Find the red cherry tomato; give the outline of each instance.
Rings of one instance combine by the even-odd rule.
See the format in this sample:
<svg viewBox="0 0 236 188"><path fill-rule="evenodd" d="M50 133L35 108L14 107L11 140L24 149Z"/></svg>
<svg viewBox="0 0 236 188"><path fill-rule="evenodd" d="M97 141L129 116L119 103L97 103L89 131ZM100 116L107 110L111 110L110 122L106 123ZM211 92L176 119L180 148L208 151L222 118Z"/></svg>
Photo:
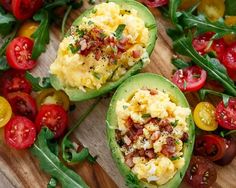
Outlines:
<svg viewBox="0 0 236 188"><path fill-rule="evenodd" d="M16 70L11 69L3 73L2 77L1 77L0 81L2 85L0 89L3 96L5 96L9 93L13 92L20 91L27 93L31 93L32 89L31 83L26 79L25 78L25 73L24 71Z"/></svg>
<svg viewBox="0 0 236 188"><path fill-rule="evenodd" d="M229 75L232 80L236 81L236 70L227 69Z"/></svg>
<svg viewBox="0 0 236 188"><path fill-rule="evenodd" d="M223 60L222 61L223 63L228 69L236 71L236 42L234 43L229 46L228 47L225 52L223 56Z"/></svg>
<svg viewBox="0 0 236 188"><path fill-rule="evenodd" d="M218 59L221 61L222 61L224 53L227 47L227 45L223 38L218 39L214 40L211 47L214 52L215 50Z"/></svg>
<svg viewBox="0 0 236 188"><path fill-rule="evenodd" d="M67 127L68 123L68 119L66 111L64 110L62 106L53 104L50 104L46 105L42 105L40 109L36 118L36 126L38 131L40 131L43 126L47 126L50 130L54 132L55 136L55 138L57 138L63 135Z"/></svg>
<svg viewBox="0 0 236 188"><path fill-rule="evenodd" d="M192 42L192 44L194 48L198 53L199 51L199 54L203 55L209 51L210 47L209 45L211 45L210 43L211 39L214 34L213 32L209 32L205 33L194 38Z"/></svg>
<svg viewBox="0 0 236 188"><path fill-rule="evenodd" d="M199 155L207 158L211 160L211 161L215 161L220 159L224 156L226 149L226 141L222 138L216 135L202 135L198 136L195 143L194 152L197 155Z"/></svg>
<svg viewBox="0 0 236 188"><path fill-rule="evenodd" d="M220 160L216 161L214 161L218 164L223 166L226 165L230 164L235 157L236 155L236 138L232 137L230 139L229 137L226 141L226 143L227 147L224 155Z"/></svg>
<svg viewBox="0 0 236 188"><path fill-rule="evenodd" d="M216 181L217 177L217 173L215 168L212 162L209 160L203 157L199 156L192 156L189 167L188 168L185 175L185 180L194 188L208 188Z"/></svg>
<svg viewBox="0 0 236 188"><path fill-rule="evenodd" d="M220 126L226 129L231 130L235 130L236 128L236 98L230 98L227 106L224 105L223 101L222 101L217 105L216 110L216 118Z"/></svg>
<svg viewBox="0 0 236 188"><path fill-rule="evenodd" d="M207 75L206 71L197 66L193 66L177 70L173 76L172 81L183 91L196 91L202 88L205 83L207 76Z"/></svg>
<svg viewBox="0 0 236 188"><path fill-rule="evenodd" d="M14 93L9 93L7 96L7 100L8 100L13 110L13 113L16 115L24 116L32 120L34 120L35 117L37 112L37 107L36 102L33 97L26 93L22 92L12 92Z"/></svg>
<svg viewBox="0 0 236 188"><path fill-rule="evenodd" d="M11 42L7 47L6 51L6 55L8 63L12 68L23 70L28 70L34 68L36 65L36 61L32 60L31 58L33 46L34 42L30 39L25 37L18 37L11 41Z"/></svg>
<svg viewBox="0 0 236 188"><path fill-rule="evenodd" d="M5 138L6 143L10 146L16 149L25 149L30 147L34 142L36 138L36 130L35 126L32 121L24 117L18 116L16 116L12 118L4 128Z"/></svg>
<svg viewBox="0 0 236 188"><path fill-rule="evenodd" d="M23 20L31 18L36 11L43 5L43 0L12 0L12 7L13 13L16 18L20 20Z"/></svg>
<svg viewBox="0 0 236 188"><path fill-rule="evenodd" d="M141 2L145 4L147 6L151 8L159 7L164 5L168 4L169 0L142 0Z"/></svg>
<svg viewBox="0 0 236 188"><path fill-rule="evenodd" d="M12 0L0 0L0 4L4 7L4 9L11 12L12 10Z"/></svg>

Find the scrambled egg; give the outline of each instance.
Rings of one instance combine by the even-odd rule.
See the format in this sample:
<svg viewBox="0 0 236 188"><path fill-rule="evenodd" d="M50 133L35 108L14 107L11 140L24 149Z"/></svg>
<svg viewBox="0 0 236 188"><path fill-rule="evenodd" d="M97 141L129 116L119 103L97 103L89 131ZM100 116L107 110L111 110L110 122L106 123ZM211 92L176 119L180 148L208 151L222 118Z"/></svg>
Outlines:
<svg viewBox="0 0 236 188"><path fill-rule="evenodd" d="M106 82L119 80L118 79L123 75L137 62L142 59L145 63L149 63L149 57L146 48L148 44L149 36L149 31L145 26L145 22L138 16L138 12L134 9L128 10L123 10L119 5L112 2L107 3L103 3L95 6L93 10L87 17L83 17L82 22L76 26L72 26L70 35L64 38L60 45L56 59L50 68L50 72L58 77L62 84L67 87L74 87L86 92L86 89L98 89L103 86ZM74 52L69 48L80 41L80 49L86 48L88 44L83 41L81 43L81 31L88 33L95 28L102 30L102 34L105 37L114 37L114 33L120 25L126 25L122 33L122 37L128 39L129 43L129 47L120 55L115 63L111 63L108 55L107 54L107 48L106 44L102 50L101 48L101 58L96 58L96 54L93 50L89 54L83 55ZM132 54L137 51L141 54L137 56Z"/></svg>
<svg viewBox="0 0 236 188"><path fill-rule="evenodd" d="M178 106L173 102L172 102L168 94L162 91L156 90L155 95L151 94L150 90L144 89L138 89L135 93L128 101L124 99L117 102L116 110L118 125L118 129L121 133L121 135L129 135L130 124L128 127L127 124L127 119L131 118L133 122L141 127L143 132L128 148L121 146L121 150L125 157L136 150L143 150L152 149L156 155L156 158L148 159L142 156L133 156L133 162L134 164L132 168L133 173L136 174L139 179L149 182L155 183L158 185L162 185L168 182L175 175L178 170L182 168L185 162L183 156L183 142L181 139L184 133L188 132L187 119L191 113L191 109ZM161 150L162 150L167 141L167 137L173 138L175 142L174 144L175 150L171 158L163 154ZM149 120L151 119L155 119L168 121L172 128L170 132L161 130L160 126Z"/></svg>

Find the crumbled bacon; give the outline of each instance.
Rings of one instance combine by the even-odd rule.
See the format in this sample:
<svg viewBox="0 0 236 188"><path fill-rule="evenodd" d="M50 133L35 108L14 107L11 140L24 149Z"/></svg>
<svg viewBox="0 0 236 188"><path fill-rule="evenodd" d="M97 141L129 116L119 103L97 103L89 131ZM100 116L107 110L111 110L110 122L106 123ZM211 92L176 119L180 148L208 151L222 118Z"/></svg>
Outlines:
<svg viewBox="0 0 236 188"><path fill-rule="evenodd" d="M147 149L145 152L145 156L146 156L150 159L152 159L156 157L156 154L154 153L154 149Z"/></svg>
<svg viewBox="0 0 236 188"><path fill-rule="evenodd" d="M161 153L166 156L168 157L168 158L173 156L176 150L175 143L175 139L171 137L167 137L166 141L166 145L165 143L162 147Z"/></svg>
<svg viewBox="0 0 236 188"><path fill-rule="evenodd" d="M126 134L123 138L124 142L128 147L132 142Z"/></svg>
<svg viewBox="0 0 236 188"><path fill-rule="evenodd" d="M156 141L154 140L158 140L161 134L160 135L160 131L155 131L151 136L151 140Z"/></svg>
<svg viewBox="0 0 236 188"><path fill-rule="evenodd" d="M132 53L132 57L136 59L140 57L141 56L141 52L138 50L133 50Z"/></svg>
<svg viewBox="0 0 236 188"><path fill-rule="evenodd" d="M165 131L169 133L172 133L173 129L173 128L169 121L167 120L161 120L159 124L160 128L160 131L163 132Z"/></svg>
<svg viewBox="0 0 236 188"><path fill-rule="evenodd" d="M153 89L149 89L150 95L156 95L158 93L157 90Z"/></svg>
<svg viewBox="0 0 236 188"><path fill-rule="evenodd" d="M181 139L182 142L187 142L188 141L188 137L189 137L188 133L184 132Z"/></svg>
<svg viewBox="0 0 236 188"><path fill-rule="evenodd" d="M155 125L158 125L160 121L160 120L156 118L152 118L146 123L151 123Z"/></svg>
<svg viewBox="0 0 236 188"><path fill-rule="evenodd" d="M127 165L128 166L131 168L134 166L133 159L133 153L131 153L125 156L125 162Z"/></svg>
<svg viewBox="0 0 236 188"><path fill-rule="evenodd" d="M132 138L132 140L136 140L140 137L139 136L143 134L143 129L138 129L135 134Z"/></svg>

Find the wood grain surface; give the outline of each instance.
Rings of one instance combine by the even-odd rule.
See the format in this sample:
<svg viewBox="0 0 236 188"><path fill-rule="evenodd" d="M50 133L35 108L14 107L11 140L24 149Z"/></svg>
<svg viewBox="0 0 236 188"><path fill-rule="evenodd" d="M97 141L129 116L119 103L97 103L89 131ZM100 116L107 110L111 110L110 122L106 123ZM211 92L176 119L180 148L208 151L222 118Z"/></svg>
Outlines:
<svg viewBox="0 0 236 188"><path fill-rule="evenodd" d="M125 187L124 181L113 161L106 141L105 126L105 115L109 104L110 98L108 97L102 100L96 108L75 132L74 135L84 146L88 147L91 153L98 156L97 164L93 165L86 163L70 167L74 169L79 173L92 188L108 188ZM2 128L0 131L0 188L46 188L50 177L40 170L37 160L27 151L18 151L8 148L5 144L3 139ZM165 34L165 28L170 27L170 25L167 21L163 19L158 11L153 9L152 11L156 18L158 26L158 38L155 49L151 57L151 63L142 71L147 72L152 72L163 75L168 78L170 78L174 68L170 61L173 54L171 39ZM53 25L51 27L50 40L46 53L42 54L38 61L39 65L33 71L33 75L44 76L48 75L49 65L54 61L60 40L61 41L60 30L57 26ZM225 167L217 167L218 174L217 181L213 186L215 188L236 188L236 158L231 164ZM76 104L77 108L70 115L71 126L78 118L79 114L93 102L91 100L86 102ZM79 10L76 10L71 13L67 24L68 28L75 19L86 9L90 6L85 0L84 6ZM185 94L192 108L198 103L199 99L197 94ZM208 99L214 103L215 99ZM187 187L184 184L180 187Z"/></svg>

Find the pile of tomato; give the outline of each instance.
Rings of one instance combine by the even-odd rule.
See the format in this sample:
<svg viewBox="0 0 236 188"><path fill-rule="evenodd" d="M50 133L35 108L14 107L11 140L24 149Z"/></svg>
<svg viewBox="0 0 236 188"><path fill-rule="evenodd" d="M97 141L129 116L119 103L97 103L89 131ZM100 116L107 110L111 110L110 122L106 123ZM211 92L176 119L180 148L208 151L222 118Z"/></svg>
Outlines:
<svg viewBox="0 0 236 188"><path fill-rule="evenodd" d="M42 90L38 93L32 92L32 86L30 81L26 79L25 75L27 70L31 70L37 65L37 61L31 58L34 41L31 37L38 27L38 23L31 21L24 21L17 33L17 37L12 40L8 45L6 49L6 59L10 69L0 74L0 80L1 84L0 93L0 127L4 127L4 132L5 142L11 147L18 149L25 149L30 147L35 141L38 133L43 126L47 126L55 134L55 138L62 136L65 132L68 126L68 120L69 98L64 92L55 90L51 88ZM9 1L5 0L1 0L0 3L5 9L13 13L18 20L24 20L32 17L35 12L42 6L43 2L42 0L27 1L23 0L15 0Z"/></svg>

